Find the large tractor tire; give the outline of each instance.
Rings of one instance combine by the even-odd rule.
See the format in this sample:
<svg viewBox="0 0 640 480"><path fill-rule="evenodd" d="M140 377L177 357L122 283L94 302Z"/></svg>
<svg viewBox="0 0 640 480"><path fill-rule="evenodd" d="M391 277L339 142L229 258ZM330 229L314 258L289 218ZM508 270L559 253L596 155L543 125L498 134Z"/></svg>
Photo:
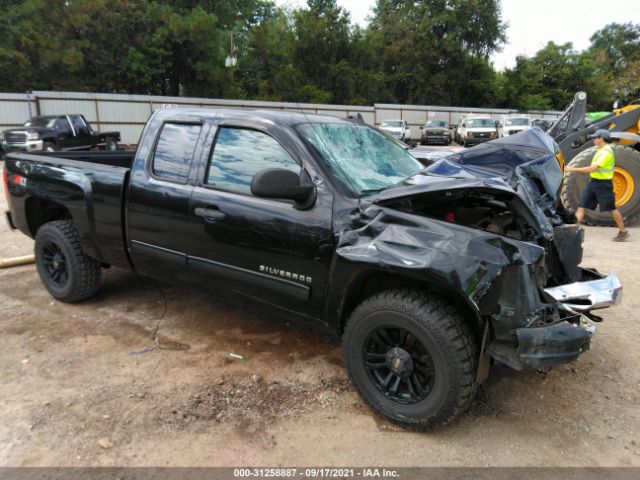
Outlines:
<svg viewBox="0 0 640 480"><path fill-rule="evenodd" d="M615 167L613 183L616 205L627 225L633 223L640 215L640 152L629 147L617 145L612 145L615 156ZM564 184L561 196L562 202L566 208L574 212L577 210L580 197L589 181L589 175L582 173L566 173ZM608 212L591 211L587 209L585 217L585 223L593 225L610 226L616 225ZM592 147L582 152L568 164L576 167L590 166L596 147Z"/></svg>

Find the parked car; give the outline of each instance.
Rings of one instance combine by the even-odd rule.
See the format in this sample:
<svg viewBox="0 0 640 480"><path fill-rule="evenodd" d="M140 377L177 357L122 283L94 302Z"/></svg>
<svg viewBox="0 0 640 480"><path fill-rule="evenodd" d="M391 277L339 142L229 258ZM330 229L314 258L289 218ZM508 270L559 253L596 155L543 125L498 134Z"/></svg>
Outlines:
<svg viewBox="0 0 640 480"><path fill-rule="evenodd" d="M551 127L552 123L551 121L545 119L539 118L534 118L536 119L532 119L531 124L532 127L538 127L544 131L546 131Z"/></svg>
<svg viewBox="0 0 640 480"><path fill-rule="evenodd" d="M121 133L116 131L108 132L95 132L83 115L48 115L33 117L20 128L11 129L3 131L3 149L7 151L25 151L29 152L40 151L75 150L89 150L97 147L107 150L116 150L121 139Z"/></svg>
<svg viewBox="0 0 640 480"><path fill-rule="evenodd" d="M381 123L379 128L387 132L399 140L403 142L408 143L411 137L411 131L406 120L386 120Z"/></svg>
<svg viewBox="0 0 640 480"><path fill-rule="evenodd" d="M518 133L531 127L532 125L530 117L520 116L505 116L502 120L498 125L498 137L506 137Z"/></svg>
<svg viewBox="0 0 640 480"><path fill-rule="evenodd" d="M497 138L497 129L495 120L490 117L476 116L471 116L467 117L464 117L460 120L457 131L458 143L465 147L475 145Z"/></svg>
<svg viewBox="0 0 640 480"><path fill-rule="evenodd" d="M556 205L562 174L553 140L535 128L520 135L516 143L505 138L438 161L426 169L402 147L373 127L339 118L280 111L175 109L155 111L144 129L136 152L9 153L4 171L8 225L35 239L36 267L43 284L54 298L71 304L89 298L99 290L102 269L110 265L167 281L180 281L217 292L224 288L278 311L282 317L293 318L342 336L347 369L357 390L371 407L398 424L419 429L434 428L461 414L472 403L476 388L486 377L492 359L517 370L545 368L575 359L589 347L596 317L590 311L618 303L622 288L614 274L606 276L581 267L584 228L564 223L571 217Z"/></svg>
<svg viewBox="0 0 640 480"><path fill-rule="evenodd" d="M451 143L451 134L450 134L448 122L439 120L431 120L426 122L424 126L420 128L421 132L421 139L420 143L424 145L432 143L447 145Z"/></svg>

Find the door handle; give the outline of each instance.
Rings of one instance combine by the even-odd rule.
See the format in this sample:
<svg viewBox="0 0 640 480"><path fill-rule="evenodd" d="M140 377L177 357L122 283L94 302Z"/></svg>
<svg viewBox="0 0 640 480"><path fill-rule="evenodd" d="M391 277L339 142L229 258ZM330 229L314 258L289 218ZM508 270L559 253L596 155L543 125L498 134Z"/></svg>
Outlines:
<svg viewBox="0 0 640 480"><path fill-rule="evenodd" d="M212 221L223 220L226 218L226 214L217 209L217 207L199 207L194 210L195 215L202 217L207 221Z"/></svg>

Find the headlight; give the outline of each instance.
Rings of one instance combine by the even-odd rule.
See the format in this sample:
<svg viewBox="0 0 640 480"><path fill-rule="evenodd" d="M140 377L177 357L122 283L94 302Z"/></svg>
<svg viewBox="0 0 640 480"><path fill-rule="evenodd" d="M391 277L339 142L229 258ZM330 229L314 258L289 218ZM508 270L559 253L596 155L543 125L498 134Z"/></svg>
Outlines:
<svg viewBox="0 0 640 480"><path fill-rule="evenodd" d="M27 137L29 141L30 140L35 140L39 139L39 133L37 132L29 132Z"/></svg>

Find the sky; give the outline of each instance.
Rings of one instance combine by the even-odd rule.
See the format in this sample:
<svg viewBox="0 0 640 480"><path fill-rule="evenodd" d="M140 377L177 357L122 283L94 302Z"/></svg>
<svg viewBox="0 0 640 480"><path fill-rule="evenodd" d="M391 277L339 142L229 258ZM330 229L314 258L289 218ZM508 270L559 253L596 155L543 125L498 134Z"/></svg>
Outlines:
<svg viewBox="0 0 640 480"><path fill-rule="evenodd" d="M531 56L549 41L560 43L572 42L577 51L589 47L589 39L593 33L609 23L640 22L640 0L502 0L502 16L504 21L509 24L507 31L507 42L502 51L492 55L492 61L498 70L514 67L517 54ZM376 0L337 0L338 4L350 12L352 21L363 26L367 24L367 17L371 15L371 10ZM276 4L297 7L306 6L306 0L275 0Z"/></svg>

